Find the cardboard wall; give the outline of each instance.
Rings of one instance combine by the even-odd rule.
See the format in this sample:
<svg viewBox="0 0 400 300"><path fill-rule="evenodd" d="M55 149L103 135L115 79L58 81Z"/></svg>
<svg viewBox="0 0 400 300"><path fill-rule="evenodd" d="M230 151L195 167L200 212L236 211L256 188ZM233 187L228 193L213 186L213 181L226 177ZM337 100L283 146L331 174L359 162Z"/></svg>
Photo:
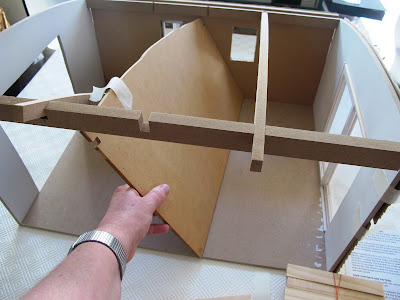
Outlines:
<svg viewBox="0 0 400 300"><path fill-rule="evenodd" d="M330 48L314 105L314 115L316 130L323 131L333 104L335 90L338 84L344 63L348 64L348 69L359 106L367 137L380 140L400 141L400 133L398 129L400 125L400 109L398 97L381 63L370 46L356 29L348 21L341 21ZM361 168L353 184L334 217L326 233L327 266L328 270L334 270L341 260L356 242L359 234L379 209L382 204L380 201L382 194L378 193L373 178L377 169ZM387 183L386 188L393 184L398 171L383 170Z"/></svg>
<svg viewBox="0 0 400 300"><path fill-rule="evenodd" d="M123 1L112 6L105 0L92 5L92 13L95 25L97 38L106 81L115 76L120 76L134 63L140 58L144 51L162 37L161 28L161 20L173 20L187 23L201 17L223 56L225 61L242 92L246 98L255 99L257 82L259 49L259 35L261 14L262 10L240 10L211 5L206 7L197 3L185 8L181 5L157 3L153 6L151 2L136 3ZM268 91L269 97L272 101L302 104L309 104L313 103L327 53L334 30L338 23L337 19L328 17L324 18L318 16L288 15L272 11L270 21L270 36L269 41L270 49L269 84ZM230 56L233 29L237 27L257 29L257 42L254 63L231 61Z"/></svg>
<svg viewBox="0 0 400 300"><path fill-rule="evenodd" d="M3 94L49 44L54 39L58 36L64 53L64 57L75 93L91 92L93 85L100 86L104 86L104 80L95 33L89 10L87 9L85 1L80 0L65 3L53 7L41 13L25 19L21 21L17 24L2 32L0 36L0 44L3 45L0 57L0 64L5 71L0 73L0 94Z"/></svg>

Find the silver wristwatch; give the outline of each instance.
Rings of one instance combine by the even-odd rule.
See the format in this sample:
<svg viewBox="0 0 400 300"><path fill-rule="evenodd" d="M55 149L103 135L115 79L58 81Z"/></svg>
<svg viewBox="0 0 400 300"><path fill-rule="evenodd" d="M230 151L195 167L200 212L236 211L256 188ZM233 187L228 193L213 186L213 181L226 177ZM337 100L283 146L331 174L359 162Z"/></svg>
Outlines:
<svg viewBox="0 0 400 300"><path fill-rule="evenodd" d="M88 242L95 242L100 243L106 246L113 252L117 259L119 266L121 281L125 272L126 264L126 254L120 242L112 235L106 232L102 231L90 231L81 235L71 247L68 253L68 255L78 246L83 243Z"/></svg>

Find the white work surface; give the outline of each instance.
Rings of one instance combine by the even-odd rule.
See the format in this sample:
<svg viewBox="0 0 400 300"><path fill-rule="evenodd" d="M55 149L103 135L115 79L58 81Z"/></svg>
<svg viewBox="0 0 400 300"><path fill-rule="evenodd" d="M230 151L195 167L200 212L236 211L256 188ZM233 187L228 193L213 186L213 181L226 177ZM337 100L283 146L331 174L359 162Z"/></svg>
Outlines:
<svg viewBox="0 0 400 300"><path fill-rule="evenodd" d="M128 265L122 284L122 299L196 299L235 295L251 294L253 299L283 299L285 283L285 272L263 268L176 255L143 249L138 249L136 255ZM34 286L65 258L67 251L77 237L19 226L1 203L0 205L0 299L18 299ZM37 186L41 189L75 131L3 122L0 122L16 148L32 176ZM73 93L63 61L61 51L57 50L26 88L20 93L19 97L36 98L47 98L69 95ZM54 42L51 46L58 49L58 45Z"/></svg>
<svg viewBox="0 0 400 300"><path fill-rule="evenodd" d="M253 299L283 299L286 272L256 267L176 255L154 251L138 249L136 255L128 265L122 285L122 299L186 299L207 298L223 296L251 294ZM36 284L64 259L69 248L77 237L18 226L4 206L0 202L0 299L18 299ZM20 124L0 122L2 126L11 139L31 174L38 188L42 187L72 136L73 131L50 128L44 128ZM73 91L61 55L61 51L57 51L44 66L39 73L21 93L19 97L36 98L45 98L71 95ZM394 205L385 217L394 213ZM394 3L389 0L384 3Z"/></svg>

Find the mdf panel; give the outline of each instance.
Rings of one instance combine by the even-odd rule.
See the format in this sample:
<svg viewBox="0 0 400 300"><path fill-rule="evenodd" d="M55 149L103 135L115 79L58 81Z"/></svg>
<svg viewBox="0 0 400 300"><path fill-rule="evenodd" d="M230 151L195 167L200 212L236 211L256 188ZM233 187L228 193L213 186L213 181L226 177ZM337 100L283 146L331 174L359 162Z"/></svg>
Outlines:
<svg viewBox="0 0 400 300"><path fill-rule="evenodd" d="M377 191L373 177L376 170L371 168L363 168L360 169L353 183L338 209L334 217L328 227L325 237L326 248L327 270L334 271L361 237L363 236L370 221L377 213L383 204L380 200L380 196Z"/></svg>
<svg viewBox="0 0 400 300"><path fill-rule="evenodd" d="M128 68L138 61L145 51L162 37L161 24L161 20L173 20L182 21L186 23L193 21L197 17L187 16L158 15L151 12L137 12L108 10L92 9L92 12L101 59L104 71L105 78L107 82L114 76L122 76Z"/></svg>
<svg viewBox="0 0 400 300"><path fill-rule="evenodd" d="M316 161L289 158L270 155L265 155L263 168L260 173L250 172L248 166L251 159L251 153L231 151L229 157L205 251L204 256L210 258L276 268L285 269L288 263L295 263L314 268L325 269L324 237L320 196L318 165ZM300 105L272 102L268 102L267 125L313 130L314 126L312 109L312 105ZM246 99L243 104L239 121L251 123L254 112L254 101Z"/></svg>
<svg viewBox="0 0 400 300"><path fill-rule="evenodd" d="M25 226L75 235L80 235L97 227L105 213L116 187L125 183L121 178L95 149L93 144L89 143L80 133L76 132L52 172L39 194L32 204L26 200L25 204L32 206L20 222ZM173 232L169 230L167 234L147 236L139 243L139 247L192 256L194 255L188 246ZM161 223L159 218L153 217L153 223ZM26 190L28 185L24 184ZM14 211L19 211L13 207Z"/></svg>
<svg viewBox="0 0 400 300"><path fill-rule="evenodd" d="M270 27L269 56L269 69L268 98L270 101L291 103L298 104L313 104L317 91L334 29L310 27L271 22Z"/></svg>
<svg viewBox="0 0 400 300"><path fill-rule="evenodd" d="M179 14L181 6L174 9L173 5L163 4L168 10L158 8L154 11L138 12L115 10L92 9L98 43L106 81L115 76L121 76L125 70L138 60L145 50L162 37L161 30L161 20L170 20L181 21L185 24L201 17L219 49L232 74L245 97L255 99L257 83L259 52L259 38L261 11L246 11L217 7L208 7L208 16L204 16L204 8L194 7L194 12L199 11L197 16L186 13ZM271 13L269 45L269 68L268 99L278 102L285 102L299 104L312 104L316 94L327 54L334 30L337 23L336 19L309 18L299 15L288 16ZM231 56L232 35L234 27L257 29L257 41L254 62L232 61ZM166 13L174 11L178 12L174 14Z"/></svg>
<svg viewBox="0 0 400 300"><path fill-rule="evenodd" d="M109 11L94 9L92 11L106 82L115 76L120 76L134 63L138 60L147 49L162 37L161 26L161 22L164 20L182 21L184 24L195 20L197 16L160 14L155 13L116 11L111 10ZM203 17L203 20L220 51L232 74L245 97L251 98L255 98L257 79L258 57L258 40L256 47L255 62L245 62L233 61L230 59L232 36L234 26L259 29L261 13L258 13L259 17L258 20L236 20L228 18L219 18Z"/></svg>
<svg viewBox="0 0 400 300"><path fill-rule="evenodd" d="M133 108L142 111L143 121L147 122L151 112L158 112L236 121L238 117L243 97L221 54L201 20L197 20L170 34L149 48L137 63L132 66L122 77L133 95ZM143 196L155 186L164 183L170 184L171 189L170 195L157 211L159 215L193 250L198 256L202 256L225 168L229 151L225 150L114 136L88 133L92 141L99 137L100 143L98 149L125 180L138 190ZM109 92L101 102L100 106L123 107L113 92Z"/></svg>
<svg viewBox="0 0 400 300"><path fill-rule="evenodd" d="M358 101L366 132L368 138L385 140L400 141L400 134L397 129L400 124L400 108L399 99L390 80L387 75L381 63L371 47L352 25L342 20L336 32L326 61L325 67L314 106L314 114L317 131L323 131L330 111L332 108L335 89L338 84L344 63L348 65L349 72L353 84L353 88Z"/></svg>
<svg viewBox="0 0 400 300"><path fill-rule="evenodd" d="M255 99L257 86L258 63L259 57L259 41L261 12L257 20L248 20L238 19L238 20L226 18L212 18L214 17L204 18L204 21L208 30L212 36L232 74L241 90L245 98ZM249 62L235 61L231 60L231 54L232 34L235 26L237 27L257 29L257 41L254 62Z"/></svg>
<svg viewBox="0 0 400 300"><path fill-rule="evenodd" d="M314 106L314 117L317 131L323 131L334 104L334 97L345 63L347 64L349 78L359 107L359 118L363 123L367 138L389 141L400 141L400 133L398 129L400 125L400 119L399 98L379 59L368 43L354 27L348 21L341 21L333 40L327 58ZM383 193L378 192L374 177L377 171L385 175L386 185L383 189L387 189L396 184L395 179L398 171L380 170L362 167L328 227L326 234L327 267L330 271L335 269L361 236L369 222L375 215L383 203L381 199Z"/></svg>
<svg viewBox="0 0 400 300"><path fill-rule="evenodd" d="M39 192L30 174L20 156L0 124L0 199L5 205L9 211L17 221L20 224L34 201Z"/></svg>

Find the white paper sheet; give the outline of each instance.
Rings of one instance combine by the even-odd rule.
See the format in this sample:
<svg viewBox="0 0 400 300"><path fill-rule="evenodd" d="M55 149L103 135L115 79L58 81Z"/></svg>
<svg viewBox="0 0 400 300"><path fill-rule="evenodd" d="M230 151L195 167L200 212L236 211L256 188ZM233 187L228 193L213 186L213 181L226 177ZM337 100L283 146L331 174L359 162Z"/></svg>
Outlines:
<svg viewBox="0 0 400 300"><path fill-rule="evenodd" d="M384 283L385 295L386 299L400 299L400 232L385 230L368 236L359 242L346 262L346 274L352 276L377 281Z"/></svg>

